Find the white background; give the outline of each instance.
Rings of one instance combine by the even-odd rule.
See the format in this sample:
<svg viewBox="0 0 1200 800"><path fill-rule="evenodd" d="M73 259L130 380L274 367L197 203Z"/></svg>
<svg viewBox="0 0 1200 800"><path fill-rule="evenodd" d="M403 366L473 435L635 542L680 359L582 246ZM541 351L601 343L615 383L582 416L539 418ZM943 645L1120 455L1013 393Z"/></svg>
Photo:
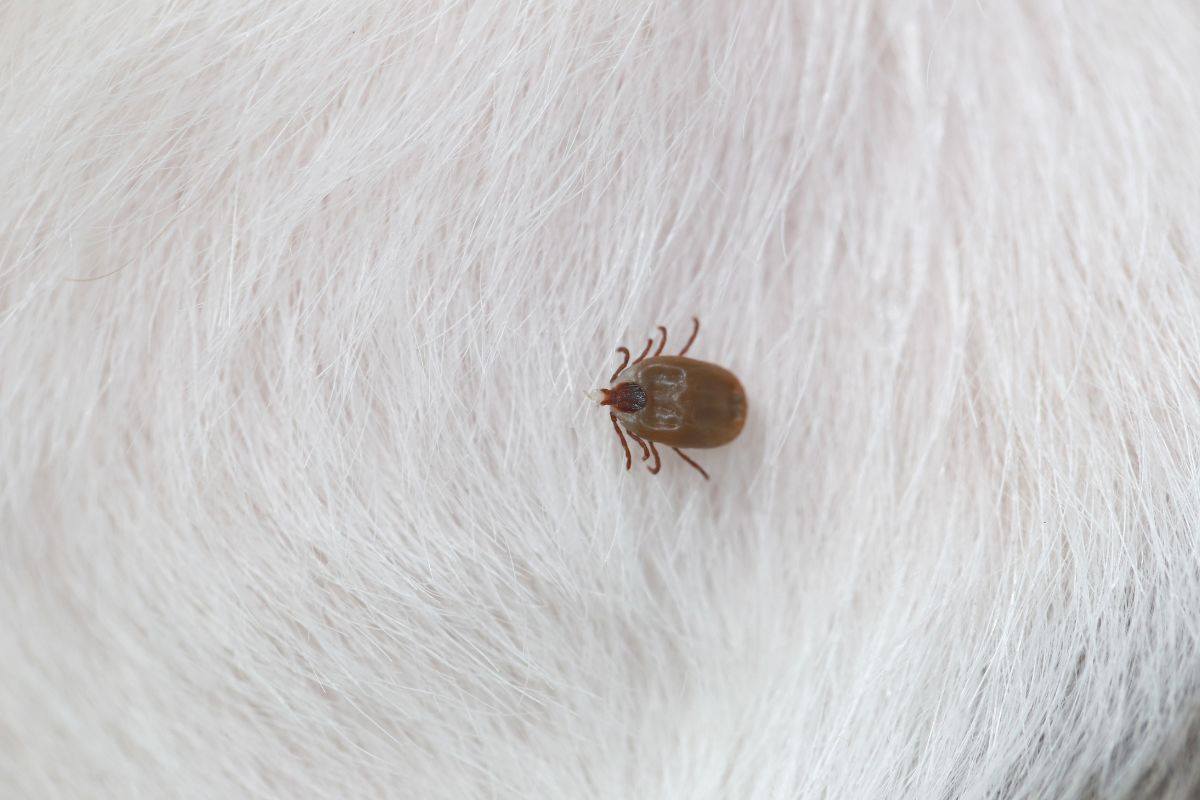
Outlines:
<svg viewBox="0 0 1200 800"><path fill-rule="evenodd" d="M0 789L10 798L1004 798L1185 796L1198 782L1194 753L1200 696L1200 324L1200 14L1192 2L530 2L16 2L0 11ZM736 443L695 455L714 476L708 483L668 452L661 475L627 472L606 415L583 397L615 368L618 343L636 347L662 322L681 343L693 313L705 324L691 355L731 367L747 386L751 417Z"/></svg>

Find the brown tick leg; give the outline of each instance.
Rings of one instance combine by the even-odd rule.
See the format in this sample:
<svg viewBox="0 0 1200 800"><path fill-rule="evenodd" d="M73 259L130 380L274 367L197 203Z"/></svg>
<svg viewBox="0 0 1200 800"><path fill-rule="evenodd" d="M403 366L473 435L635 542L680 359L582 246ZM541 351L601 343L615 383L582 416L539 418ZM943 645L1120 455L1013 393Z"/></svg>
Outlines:
<svg viewBox="0 0 1200 800"><path fill-rule="evenodd" d="M629 431L627 427L625 433L641 446L643 453L642 461L646 461L649 457L650 454L645 441L641 437Z"/></svg>
<svg viewBox="0 0 1200 800"><path fill-rule="evenodd" d="M628 349L624 347L618 347L615 352L622 353L624 357L621 365L614 373L610 379L609 384L613 383L617 377L626 367L629 363L630 357L630 353Z"/></svg>
<svg viewBox="0 0 1200 800"><path fill-rule="evenodd" d="M654 457L654 467L648 467L648 471L652 474L658 474L661 468L661 459L653 441L648 442L650 450Z"/></svg>
<svg viewBox="0 0 1200 800"><path fill-rule="evenodd" d="M706 471L696 462L690 458L679 449L675 447L671 448L684 460L701 473L706 480L710 480L710 477Z"/></svg>
<svg viewBox="0 0 1200 800"><path fill-rule="evenodd" d="M631 454L626 439L619 426L615 413L610 413L610 417L612 421L614 429L618 436L624 449L626 465L626 470L631 469Z"/></svg>
<svg viewBox="0 0 1200 800"><path fill-rule="evenodd" d="M654 357L658 357L662 353L667 341L667 329L663 326L660 325L656 327L662 334L662 338L654 355Z"/></svg>
<svg viewBox="0 0 1200 800"><path fill-rule="evenodd" d="M681 356L685 355L688 351L697 337L699 329L699 322L697 317L692 317L693 321L694 327L691 335L684 347L679 354Z"/></svg>
<svg viewBox="0 0 1200 800"><path fill-rule="evenodd" d="M648 339L646 347L641 354L633 363L635 365L639 363L646 357L650 350L653 344L653 339Z"/></svg>

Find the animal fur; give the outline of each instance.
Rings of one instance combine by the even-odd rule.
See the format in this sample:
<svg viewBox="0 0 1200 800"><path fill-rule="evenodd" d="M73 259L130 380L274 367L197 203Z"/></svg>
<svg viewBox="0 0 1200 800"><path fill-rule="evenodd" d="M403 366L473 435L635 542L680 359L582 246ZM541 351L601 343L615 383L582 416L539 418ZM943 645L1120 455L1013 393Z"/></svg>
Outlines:
<svg viewBox="0 0 1200 800"><path fill-rule="evenodd" d="M7 798L1185 798L1200 787L1200 82L1200 13L1193 2L646 1L296 2L19 0L0 11L0 796ZM733 368L750 394L750 421L732 446L693 454L714 475L710 484L668 452L662 475L628 472L605 413L584 397L615 368L618 343L637 347L662 322L680 342L694 313L704 325L692 355Z"/></svg>

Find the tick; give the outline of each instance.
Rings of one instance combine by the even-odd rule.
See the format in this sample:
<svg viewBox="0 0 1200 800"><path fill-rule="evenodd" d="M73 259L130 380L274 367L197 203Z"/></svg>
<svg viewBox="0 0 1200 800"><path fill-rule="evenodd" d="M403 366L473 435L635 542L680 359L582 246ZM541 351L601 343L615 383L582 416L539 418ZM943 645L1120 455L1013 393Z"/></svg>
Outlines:
<svg viewBox="0 0 1200 800"><path fill-rule="evenodd" d="M650 338L640 356L630 364L631 353L626 347L618 347L616 352L623 355L623 362L609 380L610 387L591 395L602 406L609 406L613 427L624 449L626 469L631 469L632 459L625 433L642 448L644 462L653 455L654 462L648 471L656 475L662 467L656 444L667 445L708 480L710 476L698 463L684 453L681 448L714 448L730 442L740 434L747 415L747 400L741 383L733 373L715 364L685 357L699 332L699 320L693 317L693 332L678 356L662 355L667 339L666 327L656 326L662 337L653 356L646 358L655 341Z"/></svg>

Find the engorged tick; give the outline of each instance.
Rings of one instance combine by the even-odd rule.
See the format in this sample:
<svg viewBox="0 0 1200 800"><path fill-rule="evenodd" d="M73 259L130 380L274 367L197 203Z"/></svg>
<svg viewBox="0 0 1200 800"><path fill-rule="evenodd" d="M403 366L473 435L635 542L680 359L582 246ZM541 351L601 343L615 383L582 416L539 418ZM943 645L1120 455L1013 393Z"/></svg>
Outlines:
<svg viewBox="0 0 1200 800"><path fill-rule="evenodd" d="M699 320L693 317L694 329L687 343L677 356L661 356L667 340L666 327L658 326L662 338L653 356L646 358L654 342L650 339L640 356L630 365L630 350L620 346L616 352L623 354L623 362L610 379L611 386L592 396L603 406L611 406L610 419L624 449L627 470L631 468L632 456L621 427L642 449L644 462L653 454L654 464L647 469L654 475L661 470L661 461L655 443L667 445L708 480L709 476L701 466L682 452L681 448L712 448L728 443L738 436L745 422L747 403L743 386L730 371L713 364L685 357L699 331Z"/></svg>

